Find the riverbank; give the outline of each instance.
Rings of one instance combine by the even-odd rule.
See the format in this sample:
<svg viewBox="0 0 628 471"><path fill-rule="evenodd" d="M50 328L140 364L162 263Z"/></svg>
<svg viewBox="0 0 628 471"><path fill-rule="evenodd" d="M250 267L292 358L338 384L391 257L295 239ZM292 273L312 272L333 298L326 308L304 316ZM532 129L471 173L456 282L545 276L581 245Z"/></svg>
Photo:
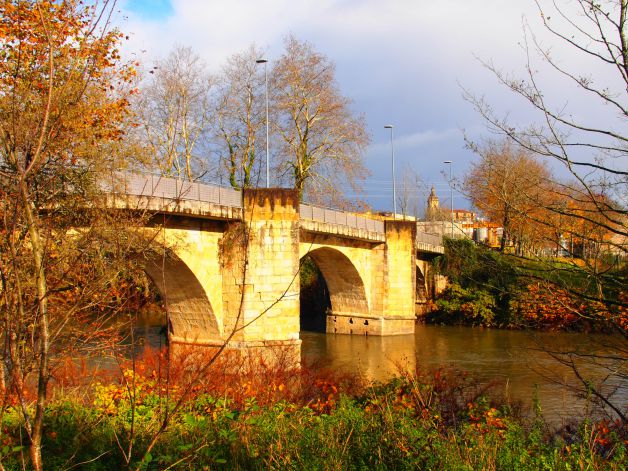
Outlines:
<svg viewBox="0 0 628 471"><path fill-rule="evenodd" d="M620 333L624 335L628 332L628 294L625 287L628 276L628 264L616 261L545 258L527 258L497 251L465 239L444 239L445 253L434 261L433 270L448 278L448 287L434 299L431 311L420 320L431 324L477 326L545 331L595 332L600 333Z"/></svg>
<svg viewBox="0 0 628 471"><path fill-rule="evenodd" d="M266 368L226 378L224 365L215 365L209 373L189 384L190 375L174 367L167 383L154 361L136 363L136 370L126 369L120 379L94 380L90 388L57 387L46 414L44 452L47 470L76 466L88 470L123 469L194 469L209 468L242 469L569 469L622 469L626 461L626 444L616 423L581 421L553 432L543 420L540 409L532 419L522 418L518 406L507 401L498 391L463 374L440 369L427 373L419 371L397 377L382 384L365 384L357 378L306 367L297 373ZM8 407L3 414L2 463L6 469L21 469L23 428L14 409Z"/></svg>

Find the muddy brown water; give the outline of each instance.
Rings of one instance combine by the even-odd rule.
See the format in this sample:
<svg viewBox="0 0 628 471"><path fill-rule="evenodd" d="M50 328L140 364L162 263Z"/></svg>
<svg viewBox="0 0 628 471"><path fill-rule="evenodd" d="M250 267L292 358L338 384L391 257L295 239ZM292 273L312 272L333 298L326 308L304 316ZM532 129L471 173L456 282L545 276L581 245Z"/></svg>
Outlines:
<svg viewBox="0 0 628 471"><path fill-rule="evenodd" d="M334 335L301 331L303 361L312 361L347 372L357 373L371 380L383 381L399 373L400 369L414 369L429 370L443 366L466 372L482 381L496 381L506 396L516 401L521 401L531 412L533 399L537 394L544 416L551 422L558 425L568 419L581 417L587 413L588 401L574 396L570 386L580 385L571 368L561 364L547 352L552 351L573 351L580 355L618 353L616 346L622 347L622 340L614 337L592 334L513 331L457 326L417 325L415 334L387 337ZM575 357L576 364L583 376L599 381L607 374L606 369L582 357ZM616 379L608 384L607 394L613 392L613 401L625 408L628 403L628 382ZM622 361L613 362L612 367L628 375L624 357ZM626 352L625 340L622 348Z"/></svg>

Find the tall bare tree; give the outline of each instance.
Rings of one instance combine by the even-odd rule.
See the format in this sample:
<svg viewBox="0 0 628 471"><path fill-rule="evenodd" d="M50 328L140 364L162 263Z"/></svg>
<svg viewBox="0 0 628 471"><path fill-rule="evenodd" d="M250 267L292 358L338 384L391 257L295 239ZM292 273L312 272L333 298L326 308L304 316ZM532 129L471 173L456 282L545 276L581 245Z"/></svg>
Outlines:
<svg viewBox="0 0 628 471"><path fill-rule="evenodd" d="M260 134L265 125L264 71L255 61L263 57L263 52L254 46L247 50L229 57L218 79L215 108L215 128L214 137L222 164L227 171L230 184L234 188L239 189L255 186L259 177L259 147Z"/></svg>
<svg viewBox="0 0 628 471"><path fill-rule="evenodd" d="M532 274L550 290L558 287L583 300L599 303L599 311L589 315L613 328L621 340L610 351L604 348L597 354L582 354L575 345L571 351L549 351L571 367L582 382L586 394L608 407L625 420L627 415L625 405L615 402L599 382L593 381L579 365L584 358L607 369L606 381L626 381L625 366L628 355L625 311L627 307L625 291L625 258L628 252L627 204L628 186L628 136L626 132L628 113L628 43L626 36L627 0L602 0L546 1L535 0L542 25L551 40L549 44L540 40L527 22L524 27L524 76L506 74L488 60L482 64L493 73L499 83L519 97L536 116L530 125L521 125L500 114L483 98L465 90L465 96L485 119L490 129L515 143L533 156L548 159L557 164L571 177L565 181L553 181L553 197L539 202L546 215L540 219L531 213L528 219L547 224L559 224L562 236L586 248L577 263L559 265L551 262ZM546 77L557 79L563 93L548 93L542 84ZM556 55L557 45L566 49L571 57ZM580 308L573 308L574 314L587 316ZM615 261L624 259L624 268Z"/></svg>
<svg viewBox="0 0 628 471"><path fill-rule="evenodd" d="M209 135L210 120L212 115L210 93L214 80L207 71L204 63L189 47L177 46L163 59L157 61L155 66L148 73L145 84L141 88L135 106L145 141L162 174L169 176L178 176L196 179L205 172L209 163L207 139Z"/></svg>
<svg viewBox="0 0 628 471"><path fill-rule="evenodd" d="M419 198L425 193L426 187L418 173L411 164L405 164L402 170L402 174L397 197L397 202L401 213L404 217L408 216L418 218L419 216L420 201L422 202L424 198Z"/></svg>
<svg viewBox="0 0 628 471"><path fill-rule="evenodd" d="M273 100L274 127L280 140L279 156L283 168L289 172L294 188L298 190L300 198L306 197L314 201L329 202L341 199L339 189L340 183L348 183L355 188L356 179L364 175L366 171L362 161L362 153L370 141L366 131L364 117L355 115L350 109L351 101L340 93L335 78L335 65L322 54L314 50L312 45L289 36L285 41L285 52L273 67L271 88Z"/></svg>

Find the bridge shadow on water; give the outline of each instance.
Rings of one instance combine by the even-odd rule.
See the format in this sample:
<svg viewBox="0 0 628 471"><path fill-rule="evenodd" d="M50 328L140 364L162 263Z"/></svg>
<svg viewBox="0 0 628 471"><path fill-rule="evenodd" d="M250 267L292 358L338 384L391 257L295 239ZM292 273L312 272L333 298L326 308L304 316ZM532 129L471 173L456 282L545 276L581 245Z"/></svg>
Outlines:
<svg viewBox="0 0 628 471"><path fill-rule="evenodd" d="M133 324L133 335L126 335L126 341L128 348L128 355L130 356L132 352L136 355L140 355L148 348L156 349L160 350L168 346L168 342L165 311L156 309L147 311L143 311L137 314Z"/></svg>
<svg viewBox="0 0 628 471"><path fill-rule="evenodd" d="M316 264L309 256L305 256L302 261L300 275L300 330L304 331L326 333L326 322L327 312L331 310L331 304L329 292L327 285L323 276Z"/></svg>
<svg viewBox="0 0 628 471"><path fill-rule="evenodd" d="M135 291L141 293L133 304L134 309L126 313L121 313L117 320L112 321L116 327L119 338L115 351L129 359L133 357L137 358L142 357L147 350L160 351L168 346L168 334L166 308L166 304L157 286L147 275L146 277L134 285Z"/></svg>

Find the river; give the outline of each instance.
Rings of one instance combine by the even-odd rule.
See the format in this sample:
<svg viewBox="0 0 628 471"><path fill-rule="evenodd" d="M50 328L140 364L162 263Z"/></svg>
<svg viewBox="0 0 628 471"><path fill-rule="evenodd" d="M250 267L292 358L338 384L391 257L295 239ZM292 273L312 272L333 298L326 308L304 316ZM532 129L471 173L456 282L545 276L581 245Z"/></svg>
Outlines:
<svg viewBox="0 0 628 471"><path fill-rule="evenodd" d="M625 355L626 346L621 339L609 336L578 333L517 331L456 326L435 326L418 324L414 335L388 336L384 337L330 334L301 331L303 361L318 364L349 373L356 373L369 380L384 381L399 373L400 369L419 369L424 371L442 367L449 367L464 372L483 382L496 381L504 395L514 401L521 401L530 411L534 395L538 395L544 417L555 426L570 418L582 417L587 405L586 401L575 397L568 386L581 384L574 376L572 369L553 358L546 352L571 350L580 354L618 354L623 351L624 359L612 365L626 378L628 374ZM137 334L148 345L155 347L164 346L165 340L163 330L153 322L146 322L144 326L139 326ZM577 364L584 376L599 380L608 372L601 366L578 360ZM628 403L628 381L616 381L608 387L616 388L613 402L625 408Z"/></svg>
<svg viewBox="0 0 628 471"><path fill-rule="evenodd" d="M574 397L568 386L580 384L569 367L562 365L548 354L547 350L562 351L571 350L580 354L618 352L611 346L622 340L607 336L578 333L563 333L514 331L456 326L417 325L415 335L383 337L336 335L301 331L303 361L312 361L344 371L357 373L371 380L385 380L399 372L399 368L428 370L442 366L455 368L483 381L497 380L508 398L521 401L530 408L537 387L543 415L551 422L558 425L566 419L582 416L586 406L586 401ZM605 374L604 368L579 360L577 364L583 374L598 380ZM611 387L617 388L615 395L615 403L625 406L628 402L628 383L616 381ZM627 375L625 357L621 365L623 376Z"/></svg>

